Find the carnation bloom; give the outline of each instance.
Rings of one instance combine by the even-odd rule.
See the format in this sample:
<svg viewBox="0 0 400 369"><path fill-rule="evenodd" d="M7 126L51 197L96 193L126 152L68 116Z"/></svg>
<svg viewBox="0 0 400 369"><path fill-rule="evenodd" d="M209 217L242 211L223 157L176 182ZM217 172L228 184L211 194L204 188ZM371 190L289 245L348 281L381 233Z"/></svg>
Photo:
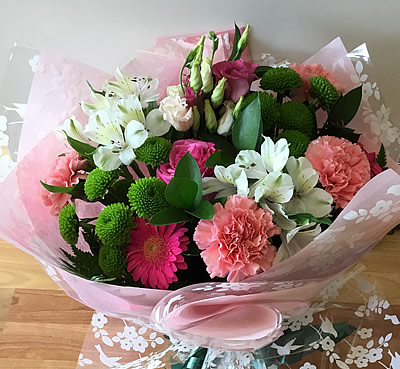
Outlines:
<svg viewBox="0 0 400 369"><path fill-rule="evenodd" d="M320 173L320 182L332 196L336 204L336 208L344 208L361 188L370 180L370 165L366 155L359 146L343 138L339 138L331 136L323 136L311 142L306 152L305 156L311 163L314 169Z"/></svg>
<svg viewBox="0 0 400 369"><path fill-rule="evenodd" d="M75 151L70 151L64 156L58 157L53 164L47 176L43 181L45 183L53 186L68 187L75 185L79 182L79 179L86 179L87 174L84 169L87 167L87 159L82 160L78 153ZM70 200L71 195L63 193L52 193L43 188L42 191L42 200L45 206L49 206L51 215L57 216L62 208Z"/></svg>
<svg viewBox="0 0 400 369"><path fill-rule="evenodd" d="M163 116L163 119L171 124L176 130L181 131L187 131L192 127L193 123L193 109L188 106L186 99L178 95L174 96L168 96L163 99L160 103L159 109Z"/></svg>
<svg viewBox="0 0 400 369"><path fill-rule="evenodd" d="M135 281L141 280L142 284L147 287L163 289L167 289L169 284L178 281L175 272L179 269L187 269L182 252L186 251L189 243L189 238L184 234L188 229L181 224L175 224L164 226L157 226L146 224L145 220L141 218L136 218L136 223L137 227L131 231L131 243L126 247L127 269Z"/></svg>
<svg viewBox="0 0 400 369"><path fill-rule="evenodd" d="M248 276L254 275L261 270L265 271L271 267L276 254L276 248L269 242L269 238L280 233L280 229L272 222L272 216L269 211L259 208L254 199L235 195L229 198L224 207L219 203L214 204L215 214L213 220L200 220L194 234L194 239L200 249L204 250L201 255L207 267L208 272L212 278L228 276L228 282L237 282Z"/></svg>
<svg viewBox="0 0 400 369"><path fill-rule="evenodd" d="M161 165L159 169L157 169L157 177L167 183L169 183L175 172L175 169L180 159L188 152L193 156L199 166L202 177L212 177L214 172L213 168L204 168L206 161L210 155L216 151L214 143L191 139L177 140L173 145L169 155L169 162Z"/></svg>
<svg viewBox="0 0 400 369"><path fill-rule="evenodd" d="M300 76L302 80L302 85L301 89L306 94L304 95L309 96L310 88L311 90L310 78L314 76L318 76L323 77L329 80L332 85L341 93L341 88L337 80L334 75L327 70L320 64L293 64L289 67L296 71Z"/></svg>

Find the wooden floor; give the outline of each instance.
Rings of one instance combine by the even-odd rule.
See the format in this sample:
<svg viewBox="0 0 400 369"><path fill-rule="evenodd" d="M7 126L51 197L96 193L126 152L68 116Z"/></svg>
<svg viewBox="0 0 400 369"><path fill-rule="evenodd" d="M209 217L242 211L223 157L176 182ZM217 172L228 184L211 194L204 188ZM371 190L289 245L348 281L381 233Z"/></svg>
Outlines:
<svg viewBox="0 0 400 369"><path fill-rule="evenodd" d="M32 257L5 242L0 240L0 369L75 369L79 353L90 322L92 310L66 296L42 269ZM384 293L391 304L400 306L399 282L400 278L400 233L398 230L395 234L387 236L378 246L361 260L368 268L367 275L378 276L380 281L379 289ZM349 295L347 298L350 303L353 297Z"/></svg>

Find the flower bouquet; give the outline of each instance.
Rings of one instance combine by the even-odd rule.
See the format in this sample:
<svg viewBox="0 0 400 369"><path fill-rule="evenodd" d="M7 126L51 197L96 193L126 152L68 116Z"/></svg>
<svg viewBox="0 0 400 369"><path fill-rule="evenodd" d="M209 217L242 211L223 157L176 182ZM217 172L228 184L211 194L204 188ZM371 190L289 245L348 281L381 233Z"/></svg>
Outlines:
<svg viewBox="0 0 400 369"><path fill-rule="evenodd" d="M306 64L277 63L265 54L261 64L251 63L248 51L249 26L229 32L176 40L161 40L152 52L145 52L113 77L77 63L66 61L48 53L41 54L27 106L18 154L18 163L2 185L1 236L40 260L48 272L70 296L100 312L157 330L173 343L163 351L120 367L160 367L159 359L171 351L181 367L270 367L293 363L312 352L339 342L356 329L350 323L333 323L325 317L318 326L307 321L297 333L287 330L291 320L307 312L316 297L400 222L400 169L390 155L397 155L398 146L374 130L373 113L365 88L360 82L360 65L355 67L338 38ZM349 367L342 359L331 356L340 368Z"/></svg>

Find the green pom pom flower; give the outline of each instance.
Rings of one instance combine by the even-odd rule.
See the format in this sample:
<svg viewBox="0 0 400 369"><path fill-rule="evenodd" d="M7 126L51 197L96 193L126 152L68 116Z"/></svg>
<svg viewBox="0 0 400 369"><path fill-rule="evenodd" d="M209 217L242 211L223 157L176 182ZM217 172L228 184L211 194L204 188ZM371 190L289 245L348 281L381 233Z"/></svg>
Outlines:
<svg viewBox="0 0 400 369"><path fill-rule="evenodd" d="M272 125L271 123L277 119L279 115L278 105L275 99L272 95L265 92L252 92L244 99L241 108L243 110L252 102L259 96L261 110L261 114L264 127L264 130L270 129Z"/></svg>
<svg viewBox="0 0 400 369"><path fill-rule="evenodd" d="M59 216L59 230L62 237L67 243L71 245L75 245L78 241L79 229L79 220L76 214L76 210L75 205L67 204L60 210Z"/></svg>
<svg viewBox="0 0 400 369"><path fill-rule="evenodd" d="M112 185L119 177L117 170L109 171L105 171L99 168L97 168L90 172L85 182L84 187L84 191L89 201L93 201L96 199L105 197L107 191Z"/></svg>
<svg viewBox="0 0 400 369"><path fill-rule="evenodd" d="M167 207L168 204L165 198L166 183L163 181L155 177L150 177L148 178L143 178L139 179L132 184L127 195L131 206L136 212L138 216L145 219L150 218L159 211Z"/></svg>
<svg viewBox="0 0 400 369"><path fill-rule="evenodd" d="M122 203L115 203L105 207L98 217L96 224L96 233L102 243L112 246L121 246L127 244L130 239L130 230L133 226L133 217L132 210L126 205Z"/></svg>
<svg viewBox="0 0 400 369"><path fill-rule="evenodd" d="M328 79L320 76L314 76L310 78L311 90L311 94L315 97L317 97L326 108L329 109L336 103L340 96L338 92L334 86L330 83Z"/></svg>
<svg viewBox="0 0 400 369"><path fill-rule="evenodd" d="M277 137L277 140L281 139L279 138L284 138L288 141L289 145L289 149L290 155L295 157L296 158L303 156L309 146L310 140L305 134L299 131L295 130L287 130L281 134Z"/></svg>
<svg viewBox="0 0 400 369"><path fill-rule="evenodd" d="M149 137L143 145L136 149L136 159L148 165L152 165L154 167L159 166L160 164L168 162L169 154L173 145L166 139L161 137Z"/></svg>
<svg viewBox="0 0 400 369"><path fill-rule="evenodd" d="M260 87L265 90L270 90L274 91L283 95L289 91L295 88L300 88L302 84L301 78L297 72L290 68L282 67L278 67L276 68L272 68L265 72L261 79L260 83Z"/></svg>
<svg viewBox="0 0 400 369"><path fill-rule="evenodd" d="M295 101L288 101L280 106L280 115L278 120L278 124L279 128L286 130L297 130L303 133L310 137L314 124L314 117L312 113L303 103Z"/></svg>
<svg viewBox="0 0 400 369"><path fill-rule="evenodd" d="M126 268L126 264L125 249L123 248L116 248L109 245L105 245L100 248L99 257L99 265L104 274L108 277L117 278L121 276L124 272Z"/></svg>

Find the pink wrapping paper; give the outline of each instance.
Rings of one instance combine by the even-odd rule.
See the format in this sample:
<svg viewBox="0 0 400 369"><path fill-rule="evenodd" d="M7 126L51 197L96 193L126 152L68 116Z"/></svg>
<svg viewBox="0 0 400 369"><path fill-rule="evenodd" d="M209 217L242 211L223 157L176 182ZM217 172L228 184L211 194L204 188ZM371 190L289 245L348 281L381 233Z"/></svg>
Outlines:
<svg viewBox="0 0 400 369"><path fill-rule="evenodd" d="M372 179L354 198L330 227L296 255L274 266L268 271L239 283L206 283L189 286L176 291L167 291L117 286L86 280L67 272L60 267L61 248L67 247L59 234L57 218L51 216L41 201L41 179L45 176L52 161L64 148L63 143L57 140L53 130L71 115L83 118L76 106L79 101L88 97L85 81L90 80L96 88L109 76L90 67L54 56L50 53L43 53L40 58L39 73L35 75L21 139L18 166L1 186L0 236L38 259L52 278L73 298L96 310L118 318L137 318L159 331L194 345L229 350L253 350L262 347L276 339L281 333L283 316L299 315L308 308L312 299L340 273L353 264L380 241L384 235L400 222L400 176L393 170L389 170ZM187 52L197 41L197 36L181 39L162 40L151 52L143 52L124 69L132 75L150 75L161 80L162 88L177 81L177 72ZM357 76L341 42L337 39L313 57L311 61L323 63L335 56L342 71L342 83L350 89L355 84L349 78ZM229 40L233 34L226 32L220 35L222 40L218 58L225 58L229 53ZM87 216L99 211L98 206L78 203L78 214ZM368 129L356 119L353 124L363 130ZM84 242L80 240L78 246L85 248Z"/></svg>

